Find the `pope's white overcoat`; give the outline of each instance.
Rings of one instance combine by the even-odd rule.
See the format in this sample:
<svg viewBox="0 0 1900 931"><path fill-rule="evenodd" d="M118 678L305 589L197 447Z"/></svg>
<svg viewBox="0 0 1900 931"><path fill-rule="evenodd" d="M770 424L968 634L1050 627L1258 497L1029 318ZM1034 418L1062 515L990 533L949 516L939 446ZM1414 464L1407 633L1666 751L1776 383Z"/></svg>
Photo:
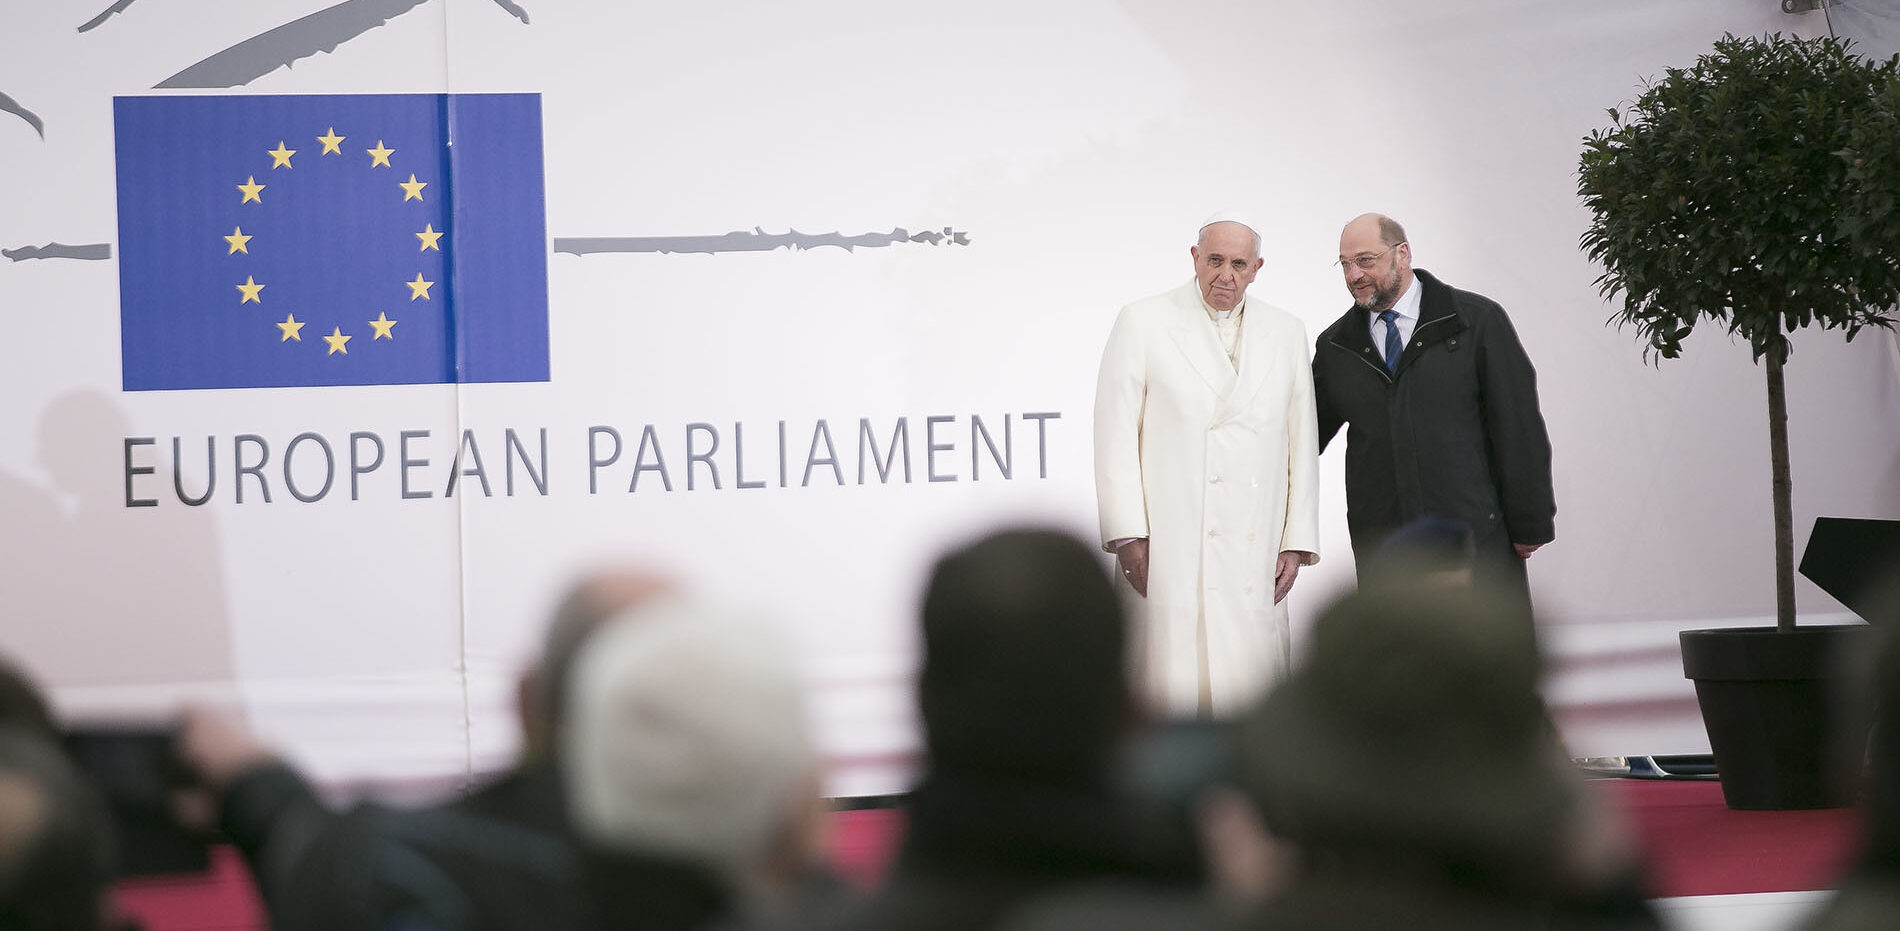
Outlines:
<svg viewBox="0 0 1900 931"><path fill-rule="evenodd" d="M1202 303L1195 280L1186 285L1123 307L1110 335L1099 374L1094 423L1096 480L1103 545L1132 536L1150 539L1148 589L1133 639L1138 689L1164 714L1193 715L1201 708L1203 650L1211 714L1239 713L1287 670L1290 652L1286 604L1273 605L1275 562L1282 550L1317 554L1317 430L1307 335L1301 320L1258 299L1246 299L1241 324L1236 372Z"/></svg>

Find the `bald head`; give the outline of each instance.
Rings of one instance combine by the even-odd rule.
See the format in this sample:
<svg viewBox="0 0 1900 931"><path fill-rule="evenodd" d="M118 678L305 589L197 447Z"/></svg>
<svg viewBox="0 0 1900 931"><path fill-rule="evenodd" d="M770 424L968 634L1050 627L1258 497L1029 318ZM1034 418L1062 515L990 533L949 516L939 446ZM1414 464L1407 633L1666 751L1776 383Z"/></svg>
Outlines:
<svg viewBox="0 0 1900 931"><path fill-rule="evenodd" d="M1357 217L1346 225L1341 235L1339 256L1345 282L1357 306L1376 313L1391 309L1412 282L1411 255L1405 232L1401 225L1385 215L1369 213Z"/></svg>
<svg viewBox="0 0 1900 931"><path fill-rule="evenodd" d="M1366 213L1355 218L1347 224L1342 234L1342 239L1350 235L1369 236L1386 246L1396 245L1407 240L1405 230L1398 222L1387 216L1375 213Z"/></svg>

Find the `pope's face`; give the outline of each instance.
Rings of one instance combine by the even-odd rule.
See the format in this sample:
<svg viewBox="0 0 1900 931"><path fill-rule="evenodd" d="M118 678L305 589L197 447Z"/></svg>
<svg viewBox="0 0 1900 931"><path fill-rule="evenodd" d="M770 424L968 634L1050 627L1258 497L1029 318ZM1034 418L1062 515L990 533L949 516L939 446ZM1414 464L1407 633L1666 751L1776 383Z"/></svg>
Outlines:
<svg viewBox="0 0 1900 931"><path fill-rule="evenodd" d="M1261 265L1253 232L1245 226L1231 222L1219 222L1205 227L1197 245L1190 250L1195 262L1195 271L1203 301L1216 310L1227 311L1239 305L1249 284L1255 279Z"/></svg>

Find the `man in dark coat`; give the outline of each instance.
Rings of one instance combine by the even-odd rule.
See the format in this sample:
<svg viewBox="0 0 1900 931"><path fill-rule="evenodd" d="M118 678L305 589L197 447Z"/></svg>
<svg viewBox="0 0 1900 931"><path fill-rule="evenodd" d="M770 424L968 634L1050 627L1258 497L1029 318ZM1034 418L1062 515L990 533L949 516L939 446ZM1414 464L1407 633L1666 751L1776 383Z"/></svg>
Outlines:
<svg viewBox="0 0 1900 931"><path fill-rule="evenodd" d="M1340 263L1355 305L1319 335L1313 362L1321 450L1344 424L1347 428L1346 490L1349 526L1357 564L1367 566L1388 534L1419 518L1430 516L1460 520L1472 529L1478 581L1529 598L1524 559L1555 537L1550 445L1538 404L1534 370L1503 308L1483 296L1450 287L1423 270L1414 270L1404 230L1392 219L1371 213L1353 220L1341 234Z"/></svg>

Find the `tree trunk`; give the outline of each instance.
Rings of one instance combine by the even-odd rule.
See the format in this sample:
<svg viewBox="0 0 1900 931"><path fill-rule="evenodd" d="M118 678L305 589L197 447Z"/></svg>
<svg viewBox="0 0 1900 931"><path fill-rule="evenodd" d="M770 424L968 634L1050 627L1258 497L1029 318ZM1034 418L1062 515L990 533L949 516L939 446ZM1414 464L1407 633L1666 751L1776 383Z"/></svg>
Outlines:
<svg viewBox="0 0 1900 931"><path fill-rule="evenodd" d="M1785 632L1794 630L1796 616L1793 571L1793 523L1791 501L1792 486L1787 431L1787 410L1783 370L1785 346L1772 346L1766 354L1774 518L1776 606L1777 629Z"/></svg>

